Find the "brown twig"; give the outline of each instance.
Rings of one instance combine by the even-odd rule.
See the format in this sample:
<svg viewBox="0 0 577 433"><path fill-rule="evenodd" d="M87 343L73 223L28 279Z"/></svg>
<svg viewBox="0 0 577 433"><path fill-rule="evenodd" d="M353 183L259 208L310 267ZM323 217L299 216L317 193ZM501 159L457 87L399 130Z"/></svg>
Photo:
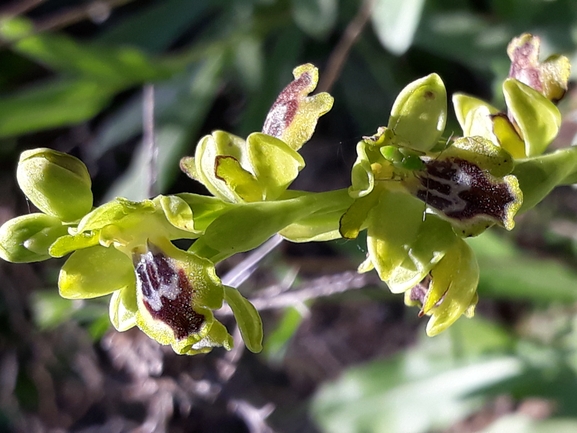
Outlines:
<svg viewBox="0 0 577 433"><path fill-rule="evenodd" d="M298 306L307 301L336 294L345 292L349 290L362 288L372 284L383 284L374 273L359 274L355 271L346 271L337 274L319 277L308 281L302 284L298 289L287 291L285 286L275 285L262 290L261 295L251 298L250 301L258 311L275 309L279 309L291 306ZM225 309L218 312L218 314L231 315L232 311Z"/></svg>
<svg viewBox="0 0 577 433"><path fill-rule="evenodd" d="M146 84L143 89L143 142L148 155L148 191L149 197L154 197L157 193L157 187L158 169L157 165L158 155L158 151L155 140L154 119L154 86L151 84Z"/></svg>
<svg viewBox="0 0 577 433"><path fill-rule="evenodd" d="M107 17L112 9L122 6L135 0L96 0L73 8L69 8L40 20L35 22L35 26L36 32L41 32L60 29L87 19L94 19L100 16Z"/></svg>
<svg viewBox="0 0 577 433"><path fill-rule="evenodd" d="M23 14L37 6L45 2L47 0L17 0L10 4L0 8L0 16L10 17L17 16Z"/></svg>
<svg viewBox="0 0 577 433"><path fill-rule="evenodd" d="M330 90L340 75L342 69L351 49L361 33L370 18L374 2L374 0L365 0L356 15L346 28L344 33L329 58L326 69L321 77L317 90L320 92L325 92Z"/></svg>

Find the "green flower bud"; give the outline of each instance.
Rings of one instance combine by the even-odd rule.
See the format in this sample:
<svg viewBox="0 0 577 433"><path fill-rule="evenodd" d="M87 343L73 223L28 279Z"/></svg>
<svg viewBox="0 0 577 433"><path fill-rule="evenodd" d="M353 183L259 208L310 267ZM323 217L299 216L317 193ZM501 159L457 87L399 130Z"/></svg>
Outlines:
<svg viewBox="0 0 577 433"><path fill-rule="evenodd" d="M45 260L51 257L48 251L51 244L55 242L58 238L67 234L67 229L58 218L40 213L35 213L14 218L3 224L0 228L0 257L4 260L16 263L23 263L40 261Z"/></svg>
<svg viewBox="0 0 577 433"><path fill-rule="evenodd" d="M398 96L392 108L388 126L395 134L398 145L420 151L428 151L435 146L445 128L447 113L447 99L445 87L440 77L436 74L431 74L425 77L415 81L404 88Z"/></svg>
<svg viewBox="0 0 577 433"><path fill-rule="evenodd" d="M21 154L17 170L17 180L21 189L36 207L46 214L54 216L64 221L75 221L91 211L93 198L91 190L91 180L85 165L75 157L46 148L32 149Z"/></svg>

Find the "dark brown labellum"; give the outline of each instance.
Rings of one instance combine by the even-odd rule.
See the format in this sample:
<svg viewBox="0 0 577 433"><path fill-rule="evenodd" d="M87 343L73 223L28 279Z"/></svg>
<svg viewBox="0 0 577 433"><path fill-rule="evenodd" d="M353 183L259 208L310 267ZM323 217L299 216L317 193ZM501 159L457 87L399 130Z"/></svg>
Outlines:
<svg viewBox="0 0 577 433"><path fill-rule="evenodd" d="M449 217L464 221L480 216L484 216L496 222L502 223L506 219L508 205L516 200L505 181L501 182L473 163L459 158L448 158L446 159L433 159L425 163L425 169L417 175L421 185L416 192L417 197L432 207L442 212Z"/></svg>
<svg viewBox="0 0 577 433"><path fill-rule="evenodd" d="M170 260L160 252L149 251L140 255L135 267L137 279L137 288L142 295L144 304L150 314L154 319L161 320L173 330L176 338L181 339L199 331L204 321L204 316L196 312L192 307L192 299L194 291L184 271L174 267Z"/></svg>

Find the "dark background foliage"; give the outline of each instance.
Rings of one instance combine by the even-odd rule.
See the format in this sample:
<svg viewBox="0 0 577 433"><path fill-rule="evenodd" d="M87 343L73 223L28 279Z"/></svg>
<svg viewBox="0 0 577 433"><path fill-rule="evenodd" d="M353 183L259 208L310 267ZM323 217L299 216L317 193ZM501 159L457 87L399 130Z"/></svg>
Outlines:
<svg viewBox="0 0 577 433"><path fill-rule="evenodd" d="M519 217L514 233L496 230L472 241L481 266L480 302L476 319L463 319L445 334L427 340L423 322L371 274L358 276L354 271L364 257L363 241L305 245L283 244L267 257L240 291L261 303L266 336L264 353L255 356L239 348L229 353L217 350L207 356L179 357L135 330L120 334L109 328L106 300L69 301L58 298L56 283L59 261L18 266L0 262L0 431L45 432L269 432L503 432L575 431L577 427L577 335L575 313L577 294L577 199L572 188L560 188L535 209ZM0 6L0 15L19 19L0 23L0 222L30 210L15 182L15 169L20 151L35 147L48 147L78 155L91 171L97 205L117 195L139 200L149 195L147 151L142 139L143 85L154 84L155 133L159 151L157 192L205 191L178 171L178 158L193 154L197 140L217 128L243 136L259 129L278 92L290 81L293 67L309 61L321 70L320 90L329 90L335 98L334 109L320 120L315 137L301 150L308 164L293 187L316 191L347 187L357 141L386 122L394 97L408 82L434 71L441 75L449 93L466 92L501 105L500 83L508 73L507 42L525 31L542 36L544 55L559 52L575 58L577 39L577 3L571 0L374 0L139 0L20 0ZM565 119L556 148L573 144L575 131L575 96L571 90L561 107ZM218 269L222 276L243 257L231 259ZM453 116L445 134L460 133Z"/></svg>

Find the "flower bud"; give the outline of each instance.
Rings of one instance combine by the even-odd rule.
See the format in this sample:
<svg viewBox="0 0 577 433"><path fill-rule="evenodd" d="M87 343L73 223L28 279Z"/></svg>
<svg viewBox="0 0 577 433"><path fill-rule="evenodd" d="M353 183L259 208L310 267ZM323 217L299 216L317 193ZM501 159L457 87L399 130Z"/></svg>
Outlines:
<svg viewBox="0 0 577 433"><path fill-rule="evenodd" d="M40 148L23 152L20 157L17 172L17 178L20 188L38 209L45 213L56 217L64 221L75 221L91 211L93 198L91 190L91 180L85 165L75 157L46 148Z"/></svg>
<svg viewBox="0 0 577 433"><path fill-rule="evenodd" d="M40 213L34 213L15 218L8 221L0 227L0 257L7 261L21 263L35 262L45 260L51 257L48 251L51 244L60 237L67 234L67 229L62 224L60 220L54 217Z"/></svg>

